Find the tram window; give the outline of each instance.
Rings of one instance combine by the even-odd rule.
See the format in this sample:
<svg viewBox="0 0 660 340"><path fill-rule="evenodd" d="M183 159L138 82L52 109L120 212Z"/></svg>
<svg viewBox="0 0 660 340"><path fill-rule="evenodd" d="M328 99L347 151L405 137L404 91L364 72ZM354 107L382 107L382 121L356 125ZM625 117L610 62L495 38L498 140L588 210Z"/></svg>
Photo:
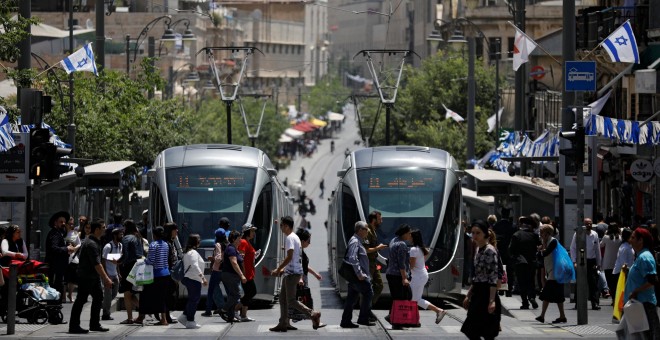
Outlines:
<svg viewBox="0 0 660 340"><path fill-rule="evenodd" d="M181 241L184 245L188 236L193 233L199 233L202 239L201 248L213 247L214 241L214 231L217 227L218 220L222 217L226 217L231 221L232 227L239 228L246 221L252 202L256 173L256 169L236 167L199 166L167 169L167 186L169 203L173 219L179 226Z"/></svg>
<svg viewBox="0 0 660 340"><path fill-rule="evenodd" d="M273 218L271 215L272 201L272 186L269 182L261 192L257 201L252 221L252 224L257 228L255 237L252 241L253 247L257 250L262 249L262 254L265 254L265 246L269 236Z"/></svg>
<svg viewBox="0 0 660 340"><path fill-rule="evenodd" d="M447 201L447 205L444 218L441 226L441 230L432 252L431 257L427 263L429 266L429 271L439 270L446 266L453 259L460 231L460 203L461 189L460 185L455 185L450 194Z"/></svg>
<svg viewBox="0 0 660 340"><path fill-rule="evenodd" d="M342 216L342 223L344 231L345 241L348 242L350 238L354 233L355 223L360 220L359 209L356 202L355 198L351 192L350 188L343 186L342 203L342 208L341 212Z"/></svg>
<svg viewBox="0 0 660 340"><path fill-rule="evenodd" d="M423 238L427 244L431 242L435 234L440 216L443 199L445 176L445 171L440 169L410 168L373 168L358 171L358 179L363 210L365 215L374 210L382 212L383 222L377 232L379 242L389 244L397 228L404 223L408 224L415 228L420 229ZM386 248L379 253L384 256L388 256L388 252Z"/></svg>

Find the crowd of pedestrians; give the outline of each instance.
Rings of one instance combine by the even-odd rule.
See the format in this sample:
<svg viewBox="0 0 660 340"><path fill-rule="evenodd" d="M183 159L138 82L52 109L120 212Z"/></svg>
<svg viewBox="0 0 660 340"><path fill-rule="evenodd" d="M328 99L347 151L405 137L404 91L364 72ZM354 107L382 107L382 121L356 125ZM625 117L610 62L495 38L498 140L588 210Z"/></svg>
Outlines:
<svg viewBox="0 0 660 340"><path fill-rule="evenodd" d="M49 221L51 229L46 238L46 260L49 265L49 281L61 294L63 301L72 300L70 291L77 286L77 293L69 320L69 333L108 332L99 321L112 320L111 305L119 292L123 293L127 316L120 324L142 324L147 315L154 315L161 326L179 322L187 328L200 328L195 318L203 286L210 286L204 317L218 313L228 323L255 321L248 316L249 307L257 291L255 281L255 260L261 255L252 242L259 227L247 223L238 230L231 230L230 220L222 218L217 229L209 282L204 274L205 260L197 250L201 241L199 234L190 234L185 249L178 247L178 225L171 223L153 228L151 243L146 242L136 223L129 219L113 225L109 234L105 221L79 216L79 227L74 227L72 217L67 212L57 212ZM523 309L538 308L537 294L542 303L541 314L535 320L544 323L550 304L557 304L559 315L552 323L566 323L564 285L555 276L556 252L561 246L557 229L549 218L535 215L519 217L515 226L504 213L499 220L494 215L465 225L468 288L463 307L467 309L467 317L461 329L470 339L494 339L501 330L501 303L497 291L507 279L506 294L519 293ZM430 253L419 230L407 224L400 225L387 245L378 242L377 232L384 219L378 211L372 211L366 221L357 221L343 261L354 270L356 281L348 281L348 291L340 324L343 329L375 325L376 318L372 311L383 288L377 257L380 251L387 248L389 252L385 274L393 301L414 301L420 308L434 312L439 324L447 312L421 297L428 278L426 260ZM585 255L587 265L589 294L575 299L589 299L593 310L600 309L600 296L611 292L613 306L620 272L627 273L624 300L635 299L643 304L649 324L647 334L652 338L660 337L660 321L657 314L656 288L658 284L655 253L660 246L660 238L654 223L624 229L615 221L594 223L585 217L586 246ZM311 320L313 329L322 328L321 313L298 300L297 291L308 287L308 273L321 280L321 274L309 266L309 258L304 251L311 243L311 234L307 228L294 229L293 218L286 216L274 222L284 235L285 258L270 274L281 278L279 323L269 331L284 332L297 329L290 324L291 310ZM2 240L0 264L29 258L18 226L7 227ZM180 261L185 271L181 282L188 290L187 306L178 318L171 316L178 283L170 274ZM153 282L137 285L128 280L129 274L140 260L153 268ZM89 329L81 328L80 321L81 309L91 295L92 301ZM577 247L575 234L569 248L570 258L577 267ZM357 302L360 310L356 322L351 319ZM393 329L403 329L401 325L392 322ZM133 310L139 310L138 318L133 318ZM390 323L392 314L384 318Z"/></svg>

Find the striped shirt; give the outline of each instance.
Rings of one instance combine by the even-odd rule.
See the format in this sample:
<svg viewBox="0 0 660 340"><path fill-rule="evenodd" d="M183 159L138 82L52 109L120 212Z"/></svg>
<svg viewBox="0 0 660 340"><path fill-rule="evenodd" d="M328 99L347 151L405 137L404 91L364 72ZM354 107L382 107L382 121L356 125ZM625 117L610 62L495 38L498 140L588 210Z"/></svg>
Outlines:
<svg viewBox="0 0 660 340"><path fill-rule="evenodd" d="M154 277L158 277L170 275L169 270L168 262L169 250L169 245L164 241L162 240L152 241L149 247L148 255L146 263L152 265L154 270Z"/></svg>

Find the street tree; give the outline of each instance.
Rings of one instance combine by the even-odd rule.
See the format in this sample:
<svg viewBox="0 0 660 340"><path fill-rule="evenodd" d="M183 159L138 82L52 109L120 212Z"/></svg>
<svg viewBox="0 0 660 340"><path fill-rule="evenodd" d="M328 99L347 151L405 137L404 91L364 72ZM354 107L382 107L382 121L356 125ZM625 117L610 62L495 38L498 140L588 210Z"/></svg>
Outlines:
<svg viewBox="0 0 660 340"><path fill-rule="evenodd" d="M440 51L435 55L424 60L420 68L407 67L394 110L392 136L395 144L413 144L441 148L453 154L461 164L465 164L465 146L467 142L467 122L456 122L451 119L445 119L445 110L443 105L459 113L463 118L467 118L467 82L468 66L462 52ZM475 103L475 151L478 158L494 147L493 138L488 136L486 119L494 113L495 77L493 70L485 66L481 60L477 59L475 66L476 98Z"/></svg>
<svg viewBox="0 0 660 340"><path fill-rule="evenodd" d="M0 61L10 63L15 63L20 57L19 43L29 36L28 29L30 25L38 23L37 18L32 18L28 19L20 16L13 20L18 10L18 0L7 0L5 1L0 1L0 27L3 31L0 35ZM29 87L31 78L35 73L31 70L24 70L20 71L12 68L8 68L3 65L2 68L9 78L15 80L20 85L24 87ZM4 98L0 98L0 105L7 107L7 103ZM16 109L9 108L10 112Z"/></svg>
<svg viewBox="0 0 660 340"><path fill-rule="evenodd" d="M191 141L195 143L227 143L226 114L226 105L216 94L202 96L196 109L195 118L191 131ZM278 139L281 134L289 125L286 117L277 113L274 101L270 98L267 102L259 135L255 142L255 146L265 152L272 160L277 154L279 144ZM241 113L238 101L233 101L231 111L232 133L232 144L251 146ZM262 99L258 100L245 96L242 101L247 118L252 134L256 133L256 124L258 124L262 108Z"/></svg>

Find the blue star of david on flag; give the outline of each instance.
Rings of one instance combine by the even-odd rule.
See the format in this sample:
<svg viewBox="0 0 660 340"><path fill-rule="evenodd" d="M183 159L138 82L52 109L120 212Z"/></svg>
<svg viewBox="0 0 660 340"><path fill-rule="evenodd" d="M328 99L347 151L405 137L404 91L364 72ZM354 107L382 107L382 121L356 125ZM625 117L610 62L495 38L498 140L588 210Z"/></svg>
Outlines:
<svg viewBox="0 0 660 340"><path fill-rule="evenodd" d="M631 63L639 63L639 52L634 34L631 26L629 20L628 20L607 37L601 44L605 49L609 56L612 62Z"/></svg>
<svg viewBox="0 0 660 340"><path fill-rule="evenodd" d="M77 51L64 59L60 63L68 75L72 72L83 71L91 72L98 76L98 74L95 62L93 51L90 42L82 48Z"/></svg>

